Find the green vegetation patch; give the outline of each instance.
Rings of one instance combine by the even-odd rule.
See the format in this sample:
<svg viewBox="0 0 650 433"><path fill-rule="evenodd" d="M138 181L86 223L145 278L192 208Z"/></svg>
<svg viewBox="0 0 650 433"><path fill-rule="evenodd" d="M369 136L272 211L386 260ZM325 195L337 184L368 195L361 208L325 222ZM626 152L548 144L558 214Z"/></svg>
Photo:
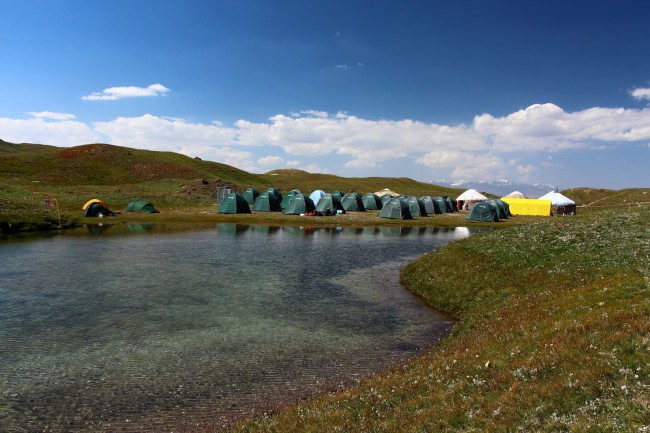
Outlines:
<svg viewBox="0 0 650 433"><path fill-rule="evenodd" d="M431 304L455 314L460 320L449 338L410 363L373 376L352 389L327 395L237 426L232 431L261 432L320 432L325 431L372 432L477 431L595 432L616 431L639 432L648 430L650 394L650 208L638 208L597 212L582 217L549 219L544 222L485 232L425 256L402 271L403 282Z"/></svg>

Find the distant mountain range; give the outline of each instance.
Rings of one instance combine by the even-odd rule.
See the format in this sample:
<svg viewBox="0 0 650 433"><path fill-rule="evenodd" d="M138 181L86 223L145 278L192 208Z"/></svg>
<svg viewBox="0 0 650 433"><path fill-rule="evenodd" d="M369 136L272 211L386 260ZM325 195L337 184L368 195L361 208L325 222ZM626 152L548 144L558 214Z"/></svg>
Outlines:
<svg viewBox="0 0 650 433"><path fill-rule="evenodd" d="M507 180L481 181L455 181L451 182L444 180L435 180L430 183L451 188L474 189L480 192L488 193L499 196L504 196L514 191L518 191L530 198L537 198L555 189L555 186L548 184L529 184L519 183Z"/></svg>

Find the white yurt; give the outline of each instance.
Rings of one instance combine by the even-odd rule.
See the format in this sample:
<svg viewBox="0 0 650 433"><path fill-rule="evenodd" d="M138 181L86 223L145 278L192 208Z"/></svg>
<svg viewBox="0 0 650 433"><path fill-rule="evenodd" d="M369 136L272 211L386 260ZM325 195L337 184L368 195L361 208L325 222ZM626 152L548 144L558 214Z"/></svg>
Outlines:
<svg viewBox="0 0 650 433"><path fill-rule="evenodd" d="M568 198L560 193L556 191L552 191L538 198L544 200L551 200L551 209L552 215L575 215L576 211L576 202Z"/></svg>
<svg viewBox="0 0 650 433"><path fill-rule="evenodd" d="M480 193L474 189L468 189L456 198L457 206L458 210L469 210L472 204L479 202L488 200L488 197Z"/></svg>

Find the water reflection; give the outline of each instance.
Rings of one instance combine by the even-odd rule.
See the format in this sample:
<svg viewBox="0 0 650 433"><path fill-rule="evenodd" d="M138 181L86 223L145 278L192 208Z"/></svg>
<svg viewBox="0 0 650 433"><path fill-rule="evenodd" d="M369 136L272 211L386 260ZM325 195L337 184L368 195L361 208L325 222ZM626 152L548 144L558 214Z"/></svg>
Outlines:
<svg viewBox="0 0 650 433"><path fill-rule="evenodd" d="M183 232L166 225L101 224L75 232L75 236L58 236L37 241L0 244L0 423L5 431L97 432L110 431L170 431L179 426L196 425L206 428L282 401L291 401L315 392L350 383L389 364L405 361L420 349L434 343L450 329L451 320L430 310L399 286L399 270L407 261L470 232L446 229L388 227L352 229L336 227L285 227L220 224L203 230Z"/></svg>

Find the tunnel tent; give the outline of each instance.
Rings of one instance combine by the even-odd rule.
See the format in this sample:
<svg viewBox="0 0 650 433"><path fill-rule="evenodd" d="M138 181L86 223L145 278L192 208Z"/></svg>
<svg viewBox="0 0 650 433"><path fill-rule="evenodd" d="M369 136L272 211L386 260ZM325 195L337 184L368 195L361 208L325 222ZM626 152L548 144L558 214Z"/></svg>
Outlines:
<svg viewBox="0 0 650 433"><path fill-rule="evenodd" d="M489 222L498 222L499 220L496 209L496 205L491 206L484 201L473 204L468 213L466 220L470 221Z"/></svg>
<svg viewBox="0 0 650 433"><path fill-rule="evenodd" d="M368 193L362 197L362 201L364 206L367 210L382 210L383 204L379 196L374 193Z"/></svg>
<svg viewBox="0 0 650 433"><path fill-rule="evenodd" d="M315 207L313 201L307 196L299 192L293 194L283 211L283 214L288 215L297 215L306 214L314 211Z"/></svg>
<svg viewBox="0 0 650 433"><path fill-rule="evenodd" d="M339 211L343 211L340 201L337 197L330 193L326 193L319 201L315 208L317 212L327 215L335 215Z"/></svg>
<svg viewBox="0 0 650 433"><path fill-rule="evenodd" d="M258 196L255 200L252 207L252 212L278 212L282 210L280 206L280 202L277 198L273 193L269 191L265 191Z"/></svg>
<svg viewBox="0 0 650 433"><path fill-rule="evenodd" d="M251 213L250 207L243 195L236 193L229 193L224 199L219 206L218 213L225 214L236 214Z"/></svg>
<svg viewBox="0 0 650 433"><path fill-rule="evenodd" d="M413 217L410 212L409 207L405 199L403 199L396 197L385 203L382 209L379 214L379 217L383 218L394 219L400 219L404 220L413 219Z"/></svg>
<svg viewBox="0 0 650 433"><path fill-rule="evenodd" d="M102 202L97 201L89 204L85 209L83 213L83 217L99 217L114 216L118 214L112 211Z"/></svg>
<svg viewBox="0 0 650 433"><path fill-rule="evenodd" d="M345 211L354 212L365 212L366 210L365 205L364 207L362 196L356 192L349 192L342 197L341 201L341 205Z"/></svg>
<svg viewBox="0 0 650 433"><path fill-rule="evenodd" d="M247 203L251 206L253 205L255 200L260 194L261 193L254 188L250 187L250 188L246 189L242 194L245 199L246 199Z"/></svg>
<svg viewBox="0 0 650 433"><path fill-rule="evenodd" d="M410 213L413 217L424 216L428 216L425 207L424 202L416 197L410 196L406 198L407 205L408 203Z"/></svg>
<svg viewBox="0 0 650 433"><path fill-rule="evenodd" d="M316 206L321 198L322 197L325 195L325 191L318 189L317 189L310 194L309 197L313 202L315 206Z"/></svg>
<svg viewBox="0 0 650 433"><path fill-rule="evenodd" d="M159 213L159 211L154 207L152 203L144 200L136 200L128 203L128 204L123 212L144 213Z"/></svg>
<svg viewBox="0 0 650 433"><path fill-rule="evenodd" d="M300 190L295 189L290 191L282 198L282 199L280 203L280 207L284 210L288 204L291 199L292 198L297 194L301 194Z"/></svg>

